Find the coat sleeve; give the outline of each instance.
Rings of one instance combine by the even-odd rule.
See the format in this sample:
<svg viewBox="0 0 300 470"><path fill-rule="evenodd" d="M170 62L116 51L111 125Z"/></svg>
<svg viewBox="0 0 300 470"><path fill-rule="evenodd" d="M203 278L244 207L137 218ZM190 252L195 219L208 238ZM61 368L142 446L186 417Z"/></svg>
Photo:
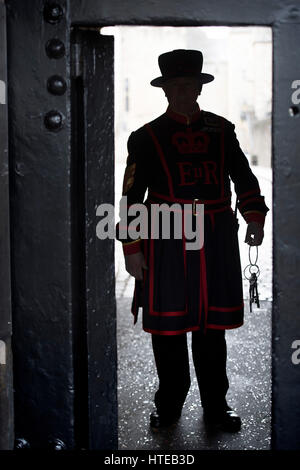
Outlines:
<svg viewBox="0 0 300 470"><path fill-rule="evenodd" d="M147 155L147 149L144 143L143 136L140 132L136 131L131 133L127 142L128 154L123 181L122 196L120 203L120 220L117 225L116 230L116 238L122 242L124 255L127 255L135 253L141 250L141 238L134 239L128 235L128 227L135 217L136 216L128 216L128 211L132 205L139 203L143 203L145 194L148 186L148 176L149 178ZM124 234L121 236L121 231Z"/></svg>
<svg viewBox="0 0 300 470"><path fill-rule="evenodd" d="M226 149L227 153L229 174L233 182L238 201L237 206L241 214L247 223L252 221L256 221L264 225L265 218L266 214L269 210L265 203L264 198L261 194L260 186L256 177L251 170L247 158L241 149L235 131L235 125L228 121L227 120L226 141Z"/></svg>

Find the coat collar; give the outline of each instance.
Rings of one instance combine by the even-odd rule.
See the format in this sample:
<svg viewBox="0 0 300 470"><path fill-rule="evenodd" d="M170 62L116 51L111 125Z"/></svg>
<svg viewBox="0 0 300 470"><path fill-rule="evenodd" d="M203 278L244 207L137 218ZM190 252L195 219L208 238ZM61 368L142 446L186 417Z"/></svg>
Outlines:
<svg viewBox="0 0 300 470"><path fill-rule="evenodd" d="M201 111L199 106L197 102L197 111L190 116L189 116L185 114L172 111L168 105L168 107L166 113L167 116L172 119L177 121L178 122L188 125L193 122L197 121L201 116Z"/></svg>

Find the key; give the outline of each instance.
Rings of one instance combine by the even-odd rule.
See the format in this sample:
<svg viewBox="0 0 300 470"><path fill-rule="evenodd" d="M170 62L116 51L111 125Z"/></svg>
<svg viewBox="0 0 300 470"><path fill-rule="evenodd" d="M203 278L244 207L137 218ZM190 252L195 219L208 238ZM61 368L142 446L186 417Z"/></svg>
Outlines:
<svg viewBox="0 0 300 470"><path fill-rule="evenodd" d="M258 292L257 287L257 277L255 273L252 273L249 282L249 292L250 308L250 312L252 312L252 303L256 303L256 304L258 308L260 307L259 300Z"/></svg>

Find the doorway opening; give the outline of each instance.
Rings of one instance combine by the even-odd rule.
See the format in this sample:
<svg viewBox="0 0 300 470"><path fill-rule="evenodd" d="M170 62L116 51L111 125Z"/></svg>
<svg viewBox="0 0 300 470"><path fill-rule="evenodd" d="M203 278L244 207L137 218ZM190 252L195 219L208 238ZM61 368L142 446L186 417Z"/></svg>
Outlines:
<svg viewBox="0 0 300 470"><path fill-rule="evenodd" d="M167 107L167 101L160 89L150 86L150 81L160 74L157 59L161 53L175 49L198 49L203 52L204 60L203 70L216 76L214 82L206 86L198 100L200 108L223 116L235 124L237 137L253 171L259 181L262 193L270 210L266 219L264 243L258 250L258 263L260 270L258 285L260 308L249 309L249 281L243 276L245 307L245 323L241 329L227 331L229 391L227 395L229 401L239 412L244 424L241 432L233 438L216 436L208 439L203 426L200 402L195 375L192 376L192 383L179 426L171 432L154 436L149 427L149 415L153 408L153 398L158 385L152 351L150 335L142 331L141 318L134 327L130 310L134 285L134 279L126 272L120 242L115 243L117 315L119 432L119 449L269 449L271 442L271 317L272 295L272 157L271 148L272 86L272 29L267 27L172 27L116 26L101 29L101 34L113 34L115 38L115 204L117 208L121 197L122 183L127 155L127 140L131 132L164 113ZM242 272L249 263L249 247L245 242L246 224L239 214L239 239ZM232 188L234 203L235 194ZM192 362L190 369L193 374Z"/></svg>

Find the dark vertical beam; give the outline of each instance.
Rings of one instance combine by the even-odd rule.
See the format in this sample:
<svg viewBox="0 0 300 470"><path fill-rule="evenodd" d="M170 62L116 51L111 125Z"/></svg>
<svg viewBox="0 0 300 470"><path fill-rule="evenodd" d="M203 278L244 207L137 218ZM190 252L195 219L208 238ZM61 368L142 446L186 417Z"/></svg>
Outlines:
<svg viewBox="0 0 300 470"><path fill-rule="evenodd" d="M13 392L12 369L11 339L12 329L11 323L10 254L9 211L9 183L8 160L8 114L7 91L7 61L6 52L7 48L6 37L6 13L4 1L0 0L0 42L1 46L0 55L0 450L5 450L13 448Z"/></svg>
<svg viewBox="0 0 300 470"><path fill-rule="evenodd" d="M69 37L68 14L65 0L56 1L60 8L44 10L47 2L40 0L32 0L28 3L11 0L7 2L8 28L8 97L10 106L9 129L11 215L13 337L15 402L15 422L16 438L25 438L31 447L45 448L57 439L62 440L68 449L74 447L74 389L72 335L73 326L72 311L71 205L70 198L70 90L68 78L69 56ZM55 75L61 77L49 83L48 79ZM67 87L65 91L63 85L65 81Z"/></svg>
<svg viewBox="0 0 300 470"><path fill-rule="evenodd" d="M72 259L73 267L72 274L73 296L73 343L75 400L74 405L75 435L78 448L88 449L89 445L88 377L87 323L86 296L86 258L85 215L86 211L85 200L85 146L84 90L82 77L75 74L71 80L72 134L71 184L72 228ZM73 38L73 51L77 52L76 38ZM77 64L77 56L74 52L74 60ZM73 63L75 71L77 66Z"/></svg>
<svg viewBox="0 0 300 470"><path fill-rule="evenodd" d="M97 239L96 228L99 219L96 215L96 208L103 203L114 205L114 50L113 37L101 36L98 29L94 31L82 31L82 46L84 101L85 138L85 177L86 237L86 288L88 371L89 429L89 449L117 449L117 360L114 249L114 239Z"/></svg>
<svg viewBox="0 0 300 470"><path fill-rule="evenodd" d="M274 212L273 226L274 234L273 257L274 278L273 323L273 431L273 449L299 449L300 443L300 364L293 360L292 355L296 352L294 348L297 340L300 349L300 276L300 252L299 248L300 218L299 202L300 198L300 166L299 162L300 144L300 104L292 103L292 95L296 90L292 88L293 81L300 80L299 44L300 40L300 13L295 4L294 13L287 16L273 26L274 66L273 110L273 160L274 182L273 188ZM289 114L289 109L293 105L299 113L293 116Z"/></svg>

